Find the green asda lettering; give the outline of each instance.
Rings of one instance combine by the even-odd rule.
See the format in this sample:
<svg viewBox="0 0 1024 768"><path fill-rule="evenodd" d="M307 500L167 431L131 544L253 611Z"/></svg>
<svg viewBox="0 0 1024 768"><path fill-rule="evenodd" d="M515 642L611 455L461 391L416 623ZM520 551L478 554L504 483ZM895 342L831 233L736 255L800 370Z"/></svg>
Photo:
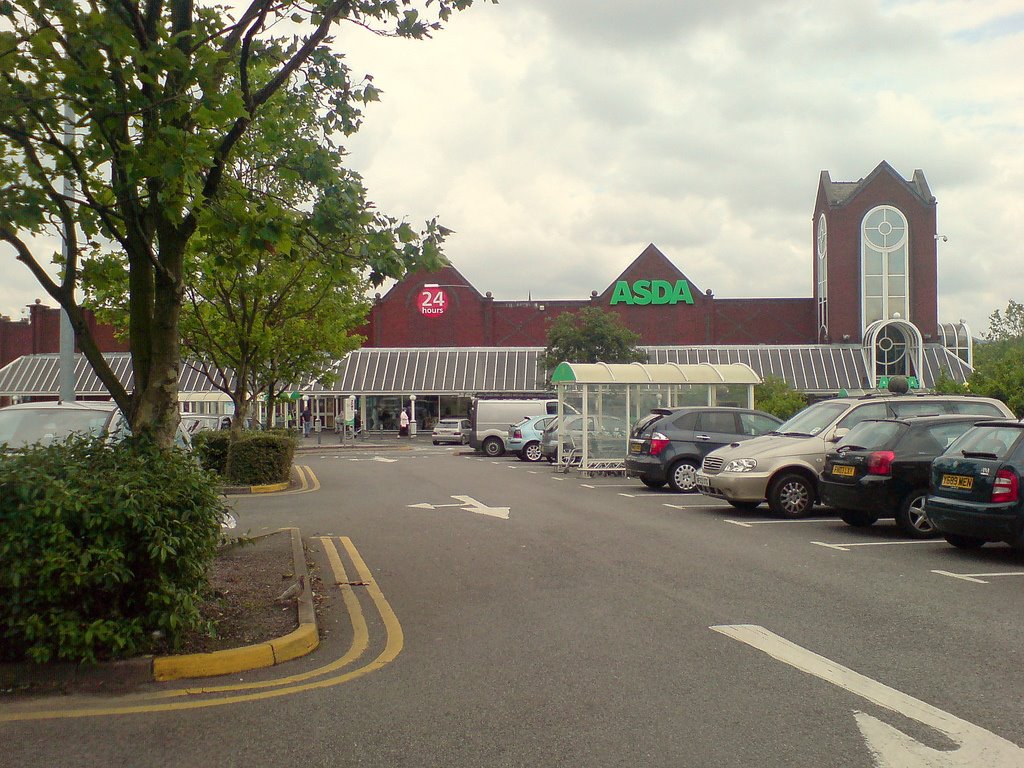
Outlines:
<svg viewBox="0 0 1024 768"><path fill-rule="evenodd" d="M683 303L692 305L694 303L687 280L677 280L673 286L670 282L663 280L637 280L631 286L626 280L616 282L610 302L611 305L621 304L634 305L661 305Z"/></svg>

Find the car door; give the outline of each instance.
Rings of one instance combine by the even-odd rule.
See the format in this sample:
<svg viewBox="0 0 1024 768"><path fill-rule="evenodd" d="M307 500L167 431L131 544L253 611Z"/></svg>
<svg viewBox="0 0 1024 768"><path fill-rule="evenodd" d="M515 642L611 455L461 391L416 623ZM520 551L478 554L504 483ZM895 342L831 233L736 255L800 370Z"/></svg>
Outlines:
<svg viewBox="0 0 1024 768"><path fill-rule="evenodd" d="M729 444L735 440L739 434L739 427L735 411L717 410L700 411L696 422L694 434L694 442L700 452L701 459L711 451Z"/></svg>

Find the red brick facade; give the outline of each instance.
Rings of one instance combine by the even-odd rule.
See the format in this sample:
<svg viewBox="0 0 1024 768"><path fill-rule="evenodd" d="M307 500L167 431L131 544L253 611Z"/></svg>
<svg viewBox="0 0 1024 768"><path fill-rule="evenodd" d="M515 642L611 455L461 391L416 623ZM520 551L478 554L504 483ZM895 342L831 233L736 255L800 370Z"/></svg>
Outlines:
<svg viewBox="0 0 1024 768"><path fill-rule="evenodd" d="M809 298L721 299L702 291L652 244L647 247L601 294L582 300L536 301L498 301L477 291L455 267L407 276L375 302L367 325L357 331L366 337L366 347L545 346L548 326L557 315L594 305L618 313L626 326L640 334L640 345L690 345L807 344L861 341L861 226L866 214L880 204L898 208L907 219L909 232L910 319L928 339L937 333L937 289L935 227L935 202L920 170L907 182L884 161L867 177L856 182L832 183L827 171L822 171L812 223L812 246L808 257L813 295ZM633 305L611 303L616 284L623 280L632 285L638 280L687 281L693 303ZM818 329L817 292L816 223L823 212L828 220L828 333ZM428 284L438 284L448 299L444 314L422 314L417 304L421 293Z"/></svg>
<svg viewBox="0 0 1024 768"><path fill-rule="evenodd" d="M0 318L0 368L23 355L51 353L59 353L60 325L60 310L37 303L29 306L29 318L21 320L13 320L6 318ZM91 312L86 311L85 315L87 324L90 328L101 351L108 352L117 352L128 351L128 345L116 338L112 327L97 322Z"/></svg>

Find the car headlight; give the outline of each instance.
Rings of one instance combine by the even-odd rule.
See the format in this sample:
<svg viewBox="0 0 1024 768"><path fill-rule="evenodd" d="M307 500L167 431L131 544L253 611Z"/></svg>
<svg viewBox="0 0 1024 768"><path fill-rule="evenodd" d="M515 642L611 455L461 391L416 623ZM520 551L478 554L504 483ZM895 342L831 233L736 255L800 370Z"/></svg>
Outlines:
<svg viewBox="0 0 1024 768"><path fill-rule="evenodd" d="M722 472L735 472L740 473L753 471L756 467L758 462L754 459L745 459L732 460L724 466Z"/></svg>

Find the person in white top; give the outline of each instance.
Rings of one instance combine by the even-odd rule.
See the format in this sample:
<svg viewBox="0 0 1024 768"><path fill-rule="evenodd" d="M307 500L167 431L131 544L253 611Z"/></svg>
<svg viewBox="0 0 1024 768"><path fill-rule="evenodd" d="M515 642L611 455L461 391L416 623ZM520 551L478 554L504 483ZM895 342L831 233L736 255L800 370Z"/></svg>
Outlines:
<svg viewBox="0 0 1024 768"><path fill-rule="evenodd" d="M408 436L409 434L409 425L410 421L409 416L405 409L402 409L400 413L399 424L399 437Z"/></svg>

